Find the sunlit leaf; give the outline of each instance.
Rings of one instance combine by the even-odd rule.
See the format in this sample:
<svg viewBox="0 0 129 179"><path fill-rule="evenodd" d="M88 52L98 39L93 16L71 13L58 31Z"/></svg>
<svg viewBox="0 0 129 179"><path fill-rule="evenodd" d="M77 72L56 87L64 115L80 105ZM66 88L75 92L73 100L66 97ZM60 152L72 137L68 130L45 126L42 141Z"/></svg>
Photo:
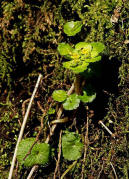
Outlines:
<svg viewBox="0 0 129 179"><path fill-rule="evenodd" d="M86 63L83 61L79 62L81 63L76 63L76 61L72 60L71 61L65 62L63 63L63 67L64 67L71 70L76 74L78 74L84 72L87 68L89 64L90 63Z"/></svg>
<svg viewBox="0 0 129 179"><path fill-rule="evenodd" d="M101 56L97 56L97 57L86 59L84 60L88 63L91 63L96 62L101 60Z"/></svg>
<svg viewBox="0 0 129 179"><path fill-rule="evenodd" d="M26 158L25 157L26 155L29 151L33 144L35 140L35 138L26 138L28 139L23 139L20 143L18 148L17 157L18 161L21 165L24 164L24 166L28 167L32 167L32 166L37 164L40 165L46 166L49 162L50 154L50 145L45 143L35 144L32 149L31 152ZM25 158L25 160L23 159Z"/></svg>
<svg viewBox="0 0 129 179"><path fill-rule="evenodd" d="M82 154L83 145L80 141L80 136L77 134L73 132L66 132L62 137L62 147L63 157L66 159L71 161L72 160L76 160L80 158Z"/></svg>
<svg viewBox="0 0 129 179"><path fill-rule="evenodd" d="M82 42L80 42L75 45L75 49L78 50L85 48L88 48L90 51L92 49L92 45L91 47L90 43Z"/></svg>
<svg viewBox="0 0 129 179"><path fill-rule="evenodd" d="M55 101L62 102L67 98L67 95L66 91L62 90L55 90L52 95L52 96Z"/></svg>
<svg viewBox="0 0 129 179"><path fill-rule="evenodd" d="M68 35L69 36L73 36L77 34L77 33L81 31L82 26L82 22L80 21L69 21L71 22L67 22L64 26L64 33Z"/></svg>
<svg viewBox="0 0 129 179"><path fill-rule="evenodd" d="M82 65L80 65L74 68L71 68L72 71L76 74L78 74L84 72L87 68L89 64L90 63L87 63L83 62Z"/></svg>
<svg viewBox="0 0 129 179"><path fill-rule="evenodd" d="M69 96L63 104L64 109L67 110L73 110L77 108L78 106L79 108L80 98L79 100L78 95L74 94L73 94Z"/></svg>
<svg viewBox="0 0 129 179"><path fill-rule="evenodd" d="M64 43L60 43L58 46L58 48L57 48L59 53L61 54L59 55L65 55L63 56L71 54L73 50L73 48L68 44Z"/></svg>
<svg viewBox="0 0 129 179"><path fill-rule="evenodd" d="M92 87L90 86L89 86L83 91L83 95L82 96L80 95L79 97L82 102L86 103L90 103L96 98L96 94Z"/></svg>
<svg viewBox="0 0 129 179"><path fill-rule="evenodd" d="M97 56L97 54L98 56L100 52L101 53L105 48L104 44L100 42L94 42L92 43L91 44L92 48L93 47L92 53L91 51L91 56L92 58Z"/></svg>

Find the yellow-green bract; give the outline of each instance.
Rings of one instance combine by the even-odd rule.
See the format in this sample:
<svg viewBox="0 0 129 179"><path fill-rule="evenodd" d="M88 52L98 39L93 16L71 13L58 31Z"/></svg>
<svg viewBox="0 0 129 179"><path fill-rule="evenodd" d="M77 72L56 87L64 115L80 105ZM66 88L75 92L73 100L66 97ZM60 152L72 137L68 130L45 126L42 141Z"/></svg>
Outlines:
<svg viewBox="0 0 129 179"><path fill-rule="evenodd" d="M103 51L105 47L103 43L99 42L88 43L84 42L80 42L75 45L75 49L71 48L69 44L61 43L59 44L58 49L59 53L65 57L65 58L69 60L70 61L64 62L63 63L63 67L71 70L76 74L78 74L84 72L88 67L90 63L92 63L100 61L101 59L100 53L103 52Z"/></svg>

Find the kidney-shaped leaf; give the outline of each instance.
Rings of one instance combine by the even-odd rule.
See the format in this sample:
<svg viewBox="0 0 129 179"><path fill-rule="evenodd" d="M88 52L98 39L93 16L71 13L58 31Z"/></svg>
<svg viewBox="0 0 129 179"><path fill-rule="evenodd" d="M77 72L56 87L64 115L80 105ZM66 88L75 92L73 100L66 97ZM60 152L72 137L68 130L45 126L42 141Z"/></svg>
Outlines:
<svg viewBox="0 0 129 179"><path fill-rule="evenodd" d="M83 96L79 95L79 99L83 102L86 103L90 103L96 98L96 94L94 90L91 85L88 85L86 89L83 91L83 95L81 95Z"/></svg>
<svg viewBox="0 0 129 179"><path fill-rule="evenodd" d="M65 55L63 56L67 55L70 55L72 53L73 49L69 44L64 43L60 43L58 46L58 48L57 48L59 53L61 54L59 55Z"/></svg>
<svg viewBox="0 0 129 179"><path fill-rule="evenodd" d="M66 132L62 137L62 147L63 157L66 159L71 161L72 160L76 160L80 158L82 154L83 145L80 141L80 136L77 134L73 132Z"/></svg>
<svg viewBox="0 0 129 179"><path fill-rule="evenodd" d="M64 33L68 35L69 36L73 36L77 34L77 33L81 31L82 26L82 22L80 21L69 21L71 22L67 22L64 26Z"/></svg>
<svg viewBox="0 0 129 179"><path fill-rule="evenodd" d="M21 165L24 164L24 166L28 167L32 167L32 166L37 164L40 165L46 166L49 162L50 156L50 145L45 143L35 144L31 151L31 152L26 158L25 157L26 155L29 151L33 144L35 140L35 138L26 138L28 139L23 139L20 143L18 148L17 157L18 161ZM25 159L24 161L24 157Z"/></svg>
<svg viewBox="0 0 129 179"><path fill-rule="evenodd" d="M84 62L86 61L80 61L79 63L75 63L77 62L73 60L66 62L63 63L63 67L71 70L76 74L78 74L84 72L87 68L89 64L89 63Z"/></svg>
<svg viewBox="0 0 129 179"><path fill-rule="evenodd" d="M91 44L93 48L92 53L91 51L91 56L92 58L95 57L105 49L105 47L103 43L99 42L95 42L91 43Z"/></svg>
<svg viewBox="0 0 129 179"><path fill-rule="evenodd" d="M79 106L80 100L78 97L78 95L74 94L73 94L69 96L63 104L64 109L67 110L73 110L77 108Z"/></svg>
<svg viewBox="0 0 129 179"><path fill-rule="evenodd" d="M91 50L92 49L92 45L91 47L90 43L82 42L80 42L75 45L75 49L78 50L85 48L87 48Z"/></svg>
<svg viewBox="0 0 129 179"><path fill-rule="evenodd" d="M66 91L62 90L55 90L52 95L52 96L55 101L62 102L67 98L67 95Z"/></svg>
<svg viewBox="0 0 129 179"><path fill-rule="evenodd" d="M86 62L89 63L97 62L101 60L101 56L97 56L97 57L85 59Z"/></svg>

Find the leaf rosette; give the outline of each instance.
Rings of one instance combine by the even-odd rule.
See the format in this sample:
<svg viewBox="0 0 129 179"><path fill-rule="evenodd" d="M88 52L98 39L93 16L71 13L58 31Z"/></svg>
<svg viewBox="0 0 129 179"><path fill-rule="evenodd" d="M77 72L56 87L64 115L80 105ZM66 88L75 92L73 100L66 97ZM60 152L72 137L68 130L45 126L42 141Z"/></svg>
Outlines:
<svg viewBox="0 0 129 179"><path fill-rule="evenodd" d="M84 42L80 42L75 45L75 49L74 50L71 46L71 49L69 44L65 44L64 46L64 43L59 44L58 49L60 55L64 55L70 61L64 62L63 63L63 67L71 70L76 74L82 73L87 70L88 67L90 63L92 63L97 62L101 60L101 56L99 54L104 50L105 46L100 42L88 43Z"/></svg>

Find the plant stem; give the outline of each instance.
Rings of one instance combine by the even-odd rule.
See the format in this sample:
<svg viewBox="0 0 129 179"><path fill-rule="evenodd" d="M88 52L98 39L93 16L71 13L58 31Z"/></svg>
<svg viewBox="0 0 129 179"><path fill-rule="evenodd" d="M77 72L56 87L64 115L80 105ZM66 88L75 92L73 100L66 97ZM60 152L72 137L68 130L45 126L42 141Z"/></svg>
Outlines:
<svg viewBox="0 0 129 179"><path fill-rule="evenodd" d="M75 93L79 95L82 95L82 85L83 79L82 75L78 74L76 74L76 78L74 83L75 87Z"/></svg>

